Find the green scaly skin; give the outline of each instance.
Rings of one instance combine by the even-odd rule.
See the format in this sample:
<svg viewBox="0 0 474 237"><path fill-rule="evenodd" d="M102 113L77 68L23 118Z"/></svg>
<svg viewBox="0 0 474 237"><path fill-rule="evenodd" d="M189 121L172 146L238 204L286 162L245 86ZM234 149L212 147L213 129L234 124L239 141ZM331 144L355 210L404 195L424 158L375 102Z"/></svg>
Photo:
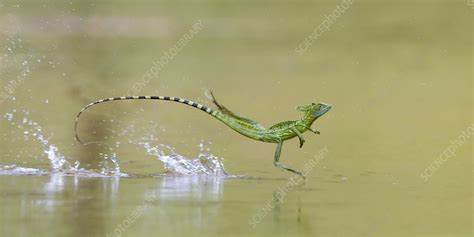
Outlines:
<svg viewBox="0 0 474 237"><path fill-rule="evenodd" d="M126 100L161 100L177 102L191 106L207 113L225 124L237 132L252 139L265 142L278 144L276 150L274 157L274 165L280 169L289 171L300 175L304 178L302 173L293 169L289 168L280 162L280 157L283 144L284 141L297 137L299 138L301 148L305 142L302 134L308 130L316 134L320 134L320 132L311 128L314 121L325 114L331 109L331 105L320 103L314 103L307 105L297 106L296 109L304 113L303 118L295 121L287 121L278 123L267 129L255 121L238 115L232 112L217 102L212 94L213 103L218 107L218 111L186 99L182 99L177 97L159 96L137 96L115 97L96 101L88 105L81 110L76 117L75 126L75 135L78 142L84 144L79 137L77 132L79 119L82 113L89 108L97 104L111 101Z"/></svg>

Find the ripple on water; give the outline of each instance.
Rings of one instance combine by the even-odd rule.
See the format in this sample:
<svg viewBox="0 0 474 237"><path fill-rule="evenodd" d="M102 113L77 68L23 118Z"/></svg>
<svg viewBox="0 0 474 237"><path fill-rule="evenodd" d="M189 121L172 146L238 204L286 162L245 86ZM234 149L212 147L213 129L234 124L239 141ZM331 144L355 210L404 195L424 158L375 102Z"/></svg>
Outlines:
<svg viewBox="0 0 474 237"><path fill-rule="evenodd" d="M31 168L19 167L15 165L0 165L0 175L45 175L50 173L46 170Z"/></svg>
<svg viewBox="0 0 474 237"><path fill-rule="evenodd" d="M22 176L29 175L53 175L51 174L58 175L66 176L89 177L131 177L127 174L123 173L107 172L109 173L103 172L98 172L87 170L82 168L78 169L74 169L57 171L52 171L44 169L31 168L25 167L21 167L14 164L12 165L0 165L0 175Z"/></svg>

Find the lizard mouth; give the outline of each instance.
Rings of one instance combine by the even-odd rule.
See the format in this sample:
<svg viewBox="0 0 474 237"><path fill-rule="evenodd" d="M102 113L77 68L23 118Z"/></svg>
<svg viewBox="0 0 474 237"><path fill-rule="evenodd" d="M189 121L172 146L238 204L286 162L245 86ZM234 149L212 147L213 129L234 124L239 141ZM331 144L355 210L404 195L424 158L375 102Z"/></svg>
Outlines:
<svg viewBox="0 0 474 237"><path fill-rule="evenodd" d="M315 114L316 117L320 117L329 111L332 107L331 105L327 104L325 104L325 107L317 111Z"/></svg>

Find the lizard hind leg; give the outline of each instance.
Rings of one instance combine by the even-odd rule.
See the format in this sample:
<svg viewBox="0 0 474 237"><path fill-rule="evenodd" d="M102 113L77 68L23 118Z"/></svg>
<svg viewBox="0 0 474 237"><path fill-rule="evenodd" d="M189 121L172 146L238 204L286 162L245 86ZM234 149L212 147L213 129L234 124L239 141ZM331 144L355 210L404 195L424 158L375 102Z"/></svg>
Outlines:
<svg viewBox="0 0 474 237"><path fill-rule="evenodd" d="M283 144L283 140L280 139L278 143L277 142L277 146L274 157L274 165L282 170L285 170L296 174L301 176L304 180L305 178L305 176L300 172L293 169L289 168L280 162L280 158Z"/></svg>

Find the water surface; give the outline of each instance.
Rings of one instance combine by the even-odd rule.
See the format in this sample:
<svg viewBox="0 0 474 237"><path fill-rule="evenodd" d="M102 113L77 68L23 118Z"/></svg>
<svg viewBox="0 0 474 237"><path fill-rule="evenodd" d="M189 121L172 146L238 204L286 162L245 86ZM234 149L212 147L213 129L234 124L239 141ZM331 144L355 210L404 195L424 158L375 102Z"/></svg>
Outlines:
<svg viewBox="0 0 474 237"><path fill-rule="evenodd" d="M0 93L6 93L0 101L0 236L291 236L472 236L472 131L473 126L472 53L472 9L465 0L409 1L386 1L356 0L301 56L294 50L342 2L336 1L176 1L113 1L40 1L0 2ZM79 131L82 138L93 143L83 147L75 141L73 130L75 116L82 107L94 100L128 94L178 96L211 106L207 92L211 88L221 102L234 112L256 119L267 127L281 121L297 119L301 116L294 106L319 101L333 104L333 109L314 124L322 135L305 134L306 143L301 150L297 140L285 141L282 157L283 163L298 170L316 160L305 182L291 183L291 174L276 169L271 162L276 145L255 142L237 134L204 113L182 105L153 101L115 102L94 107L83 115ZM203 28L145 85L135 88L149 69L199 21ZM321 149L328 149L324 156L319 156Z"/></svg>

